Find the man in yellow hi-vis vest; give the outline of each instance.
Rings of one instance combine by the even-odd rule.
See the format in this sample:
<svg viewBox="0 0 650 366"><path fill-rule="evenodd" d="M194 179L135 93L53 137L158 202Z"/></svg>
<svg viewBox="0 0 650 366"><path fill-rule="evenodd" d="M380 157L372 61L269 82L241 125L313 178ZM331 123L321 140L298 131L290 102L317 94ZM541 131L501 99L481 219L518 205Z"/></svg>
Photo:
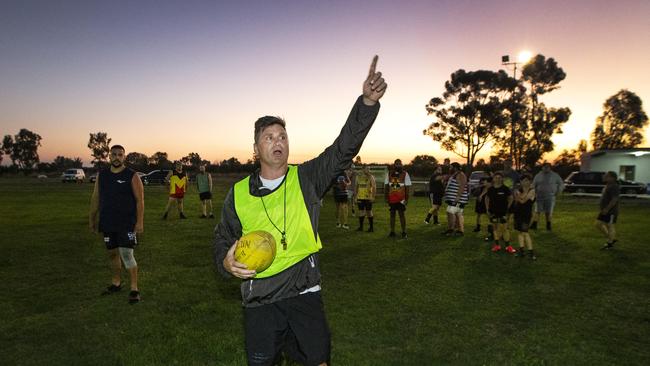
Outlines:
<svg viewBox="0 0 650 366"><path fill-rule="evenodd" d="M320 277L318 252L321 246L318 230L321 199L335 178L350 166L375 120L379 110L378 100L383 96L387 86L380 72L375 71L377 60L375 55L363 87L363 95L357 99L338 137L333 144L317 157L297 166L288 166L289 142L284 120L277 117L265 116L255 121L254 150L260 161L260 169L234 185L227 195L223 207L221 221L215 231L215 263L224 276L234 276L242 279L241 288L244 310L245 336L246 351L249 365L272 365L283 349L293 360L306 365L327 365L330 357L330 335L320 294ZM235 260L233 254L238 238L254 230L266 230L276 238L276 258L269 268L258 274Z"/></svg>

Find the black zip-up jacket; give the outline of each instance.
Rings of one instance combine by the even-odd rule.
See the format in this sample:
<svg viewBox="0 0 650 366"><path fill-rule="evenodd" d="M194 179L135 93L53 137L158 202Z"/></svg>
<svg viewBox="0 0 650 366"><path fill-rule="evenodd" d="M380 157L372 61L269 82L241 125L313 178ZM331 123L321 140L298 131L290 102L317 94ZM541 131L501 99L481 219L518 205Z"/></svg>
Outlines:
<svg viewBox="0 0 650 366"><path fill-rule="evenodd" d="M380 107L379 102L372 106L364 105L361 95L354 105L339 135L331 146L327 148L317 157L298 166L298 176L303 196L311 221L314 234L317 235L320 210L320 201L329 188L334 179L350 166L354 157L358 154L362 144L377 116ZM241 291L244 307L256 307L299 295L302 291L320 284L320 273L318 265L318 253L311 255L289 268L273 276L261 279L250 279L242 281ZM220 222L215 229L214 258L218 271L225 277L232 277L224 268L223 261L229 249L242 235L242 226L235 210L233 187L231 187L225 199ZM257 197L273 193L262 186L258 170L250 175L250 194Z"/></svg>

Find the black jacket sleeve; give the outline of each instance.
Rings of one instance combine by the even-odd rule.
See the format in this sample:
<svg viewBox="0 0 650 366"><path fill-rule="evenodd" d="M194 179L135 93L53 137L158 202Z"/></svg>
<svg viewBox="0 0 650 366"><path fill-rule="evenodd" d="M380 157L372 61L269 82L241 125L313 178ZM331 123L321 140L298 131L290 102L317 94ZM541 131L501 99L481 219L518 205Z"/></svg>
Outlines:
<svg viewBox="0 0 650 366"><path fill-rule="evenodd" d="M300 165L300 170L301 180L312 182L316 195L320 198L326 193L332 181L346 169L350 167L353 159L358 153L363 143L379 112L380 104L378 103L372 106L364 105L362 96L360 96L355 103L349 115L345 124L336 140L317 157Z"/></svg>
<svg viewBox="0 0 650 366"><path fill-rule="evenodd" d="M235 210L233 187L231 188L226 196L222 210L220 223L215 227L215 237L213 247L213 255L216 267L221 275L227 278L232 277L232 275L226 271L223 265L223 261L228 251L235 241L241 237L242 233L242 226Z"/></svg>

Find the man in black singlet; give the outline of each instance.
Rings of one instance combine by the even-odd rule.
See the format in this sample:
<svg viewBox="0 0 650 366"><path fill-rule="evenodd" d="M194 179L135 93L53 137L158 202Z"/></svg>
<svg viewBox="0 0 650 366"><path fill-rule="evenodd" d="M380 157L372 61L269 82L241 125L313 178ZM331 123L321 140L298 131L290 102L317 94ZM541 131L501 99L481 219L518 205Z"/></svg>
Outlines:
<svg viewBox="0 0 650 366"><path fill-rule="evenodd" d="M133 253L133 249L137 243L136 233L142 233L143 229L144 196L142 182L135 172L124 165L126 155L123 147L119 145L113 145L110 151L110 168L100 171L96 180L91 200L89 219L89 227L94 232L102 232L111 263L112 271L112 278L111 285L101 294L108 295L120 291L122 287L121 278L122 261L130 276L130 284L129 303L133 304L140 301L140 295L137 282L138 276L138 268Z"/></svg>

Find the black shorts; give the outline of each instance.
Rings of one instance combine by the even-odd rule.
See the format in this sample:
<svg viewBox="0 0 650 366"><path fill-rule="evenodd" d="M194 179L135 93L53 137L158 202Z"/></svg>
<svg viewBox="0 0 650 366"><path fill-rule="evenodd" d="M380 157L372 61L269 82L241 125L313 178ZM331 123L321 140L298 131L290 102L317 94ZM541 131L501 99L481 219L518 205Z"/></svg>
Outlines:
<svg viewBox="0 0 650 366"><path fill-rule="evenodd" d="M445 203L449 206L456 206L456 204L452 201L447 201L449 200L445 201ZM464 203L458 203L458 207L462 209L464 209L465 205Z"/></svg>
<svg viewBox="0 0 650 366"><path fill-rule="evenodd" d="M357 205L358 203L358 210L360 211L364 211L364 210L368 211L372 210L373 202L369 200L364 200L366 199L362 200L358 200Z"/></svg>
<svg viewBox="0 0 650 366"><path fill-rule="evenodd" d="M200 192L199 195L199 197L201 201L206 200L212 199L212 195L211 192Z"/></svg>
<svg viewBox="0 0 650 366"><path fill-rule="evenodd" d="M606 215L599 214L597 218L597 220L607 224L613 224L617 222L617 214L604 214Z"/></svg>
<svg viewBox="0 0 650 366"><path fill-rule="evenodd" d="M502 214L494 215L490 216L490 222L494 224L503 224L507 223L506 214Z"/></svg>
<svg viewBox="0 0 650 366"><path fill-rule="evenodd" d="M104 238L104 242L108 250L115 249L119 247L128 248L134 248L137 244L137 237L135 232L111 232L107 233L103 233Z"/></svg>
<svg viewBox="0 0 650 366"><path fill-rule="evenodd" d="M442 204L442 195L431 193L430 192L429 196L431 204L434 205L441 206Z"/></svg>
<svg viewBox="0 0 650 366"><path fill-rule="evenodd" d="M476 202L475 209L475 213L480 214L485 214L487 213L484 201L477 200Z"/></svg>
<svg viewBox="0 0 650 366"><path fill-rule="evenodd" d="M331 338L329 328L325 316L320 292L312 292L258 307L244 308L245 340L248 365L273 365L282 351L295 361L305 365L318 365L325 362L329 363L331 344Z"/></svg>
<svg viewBox="0 0 650 366"><path fill-rule="evenodd" d="M399 203L389 203L389 209L391 212L398 211L402 212L406 210L406 206L404 204L397 202Z"/></svg>
<svg viewBox="0 0 650 366"><path fill-rule="evenodd" d="M514 228L516 231L523 232L528 232L529 230L530 223L533 217L529 216L520 217L515 214L514 219Z"/></svg>
<svg viewBox="0 0 650 366"><path fill-rule="evenodd" d="M335 195L334 198L335 202L338 203L348 203L348 199L347 195L343 196L344 195Z"/></svg>

